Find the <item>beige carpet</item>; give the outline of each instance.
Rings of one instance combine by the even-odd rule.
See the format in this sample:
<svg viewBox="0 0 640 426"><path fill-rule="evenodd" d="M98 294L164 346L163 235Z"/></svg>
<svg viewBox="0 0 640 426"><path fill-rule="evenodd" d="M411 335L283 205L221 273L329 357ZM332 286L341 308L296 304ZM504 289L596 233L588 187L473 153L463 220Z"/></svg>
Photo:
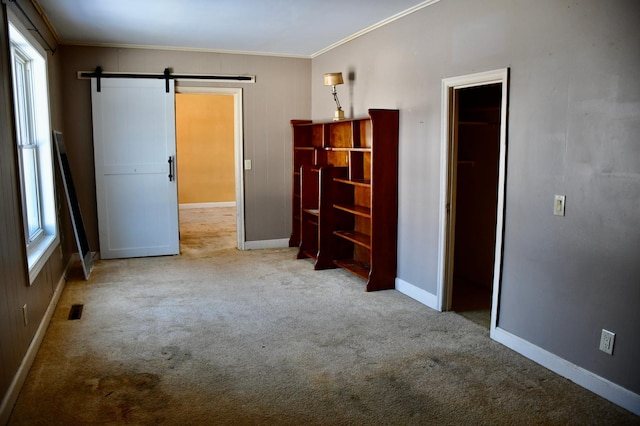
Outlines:
<svg viewBox="0 0 640 426"><path fill-rule="evenodd" d="M340 270L314 271L307 260L295 260L295 248L238 252L232 244L201 240L197 248L186 242L200 239L182 225L182 256L98 261L89 282L81 279L80 269L74 269L9 422L13 425L302 425L423 425L640 424L639 418L488 339L488 330L454 313L438 313L395 291L365 293L361 281ZM72 304L84 304L81 320L67 320ZM197 233L217 232L200 224L207 222L192 217Z"/></svg>

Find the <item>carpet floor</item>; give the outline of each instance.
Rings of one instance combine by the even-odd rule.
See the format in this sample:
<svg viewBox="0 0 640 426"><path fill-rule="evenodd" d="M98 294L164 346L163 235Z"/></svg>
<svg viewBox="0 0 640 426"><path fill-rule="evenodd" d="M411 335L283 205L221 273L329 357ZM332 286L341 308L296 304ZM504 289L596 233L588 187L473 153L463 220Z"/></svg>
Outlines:
<svg viewBox="0 0 640 426"><path fill-rule="evenodd" d="M181 212L181 256L97 261L90 279L84 282L80 268L73 268L42 344L10 418L9 425L383 425L533 425L640 424L640 418L561 377L489 339L488 329L452 312L438 313L394 290L366 293L360 280L341 270L314 271L307 260L295 260L296 249L235 250L234 213L212 226L203 218ZM82 318L69 321L68 316L73 304L83 304Z"/></svg>

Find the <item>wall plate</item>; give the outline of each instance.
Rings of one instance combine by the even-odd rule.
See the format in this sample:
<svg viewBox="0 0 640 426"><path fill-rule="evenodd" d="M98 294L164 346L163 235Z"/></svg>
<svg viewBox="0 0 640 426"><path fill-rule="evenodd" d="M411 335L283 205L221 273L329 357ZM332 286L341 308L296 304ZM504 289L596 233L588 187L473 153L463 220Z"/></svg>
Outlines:
<svg viewBox="0 0 640 426"><path fill-rule="evenodd" d="M557 216L565 216L565 195L555 195L554 200L554 209L553 214Z"/></svg>
<svg viewBox="0 0 640 426"><path fill-rule="evenodd" d="M604 329L602 329L600 342L599 349L607 354L612 355L614 345L615 337L615 333L609 331Z"/></svg>

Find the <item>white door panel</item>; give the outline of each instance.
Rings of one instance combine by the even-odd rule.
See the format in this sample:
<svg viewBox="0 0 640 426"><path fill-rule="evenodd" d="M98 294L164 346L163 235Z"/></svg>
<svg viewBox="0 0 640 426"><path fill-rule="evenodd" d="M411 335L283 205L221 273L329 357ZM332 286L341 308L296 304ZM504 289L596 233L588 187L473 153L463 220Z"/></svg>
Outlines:
<svg viewBox="0 0 640 426"><path fill-rule="evenodd" d="M170 81L170 93L165 92L165 80L122 79L101 79L101 92L97 92L97 80L92 78L92 95L94 130L94 150L101 259L179 254L177 188L175 176L170 179L169 175L175 173L168 160L175 160L175 119L173 81Z"/></svg>

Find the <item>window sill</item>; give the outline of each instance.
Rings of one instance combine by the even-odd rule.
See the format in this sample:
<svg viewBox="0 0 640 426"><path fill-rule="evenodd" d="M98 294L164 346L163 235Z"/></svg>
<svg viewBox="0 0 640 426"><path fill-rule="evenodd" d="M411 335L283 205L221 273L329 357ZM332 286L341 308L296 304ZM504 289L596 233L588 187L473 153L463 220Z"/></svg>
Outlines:
<svg viewBox="0 0 640 426"><path fill-rule="evenodd" d="M38 246L28 254L29 276L29 285L32 285L38 275L53 253L59 241L58 235L47 235L36 245Z"/></svg>

